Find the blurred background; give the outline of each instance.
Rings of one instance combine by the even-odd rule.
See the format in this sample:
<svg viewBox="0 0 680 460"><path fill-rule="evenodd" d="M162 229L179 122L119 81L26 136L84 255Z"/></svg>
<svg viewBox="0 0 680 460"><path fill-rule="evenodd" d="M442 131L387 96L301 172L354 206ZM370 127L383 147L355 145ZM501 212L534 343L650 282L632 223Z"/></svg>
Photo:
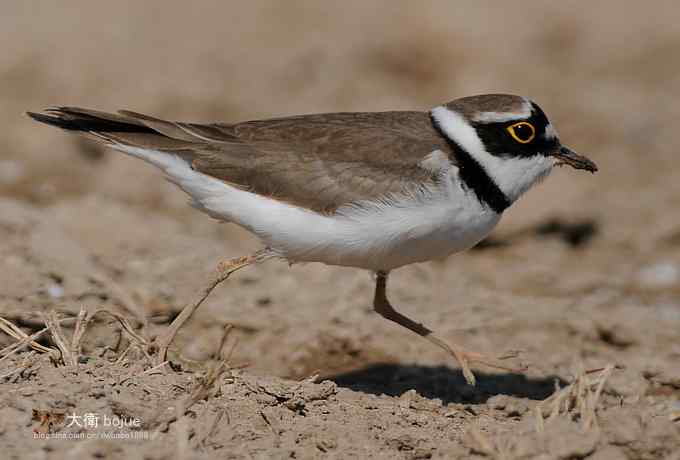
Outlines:
<svg viewBox="0 0 680 460"><path fill-rule="evenodd" d="M31 315L51 307L73 312L81 307L135 305L161 325L181 308L219 260L244 254L259 246L253 238L231 225L220 224L186 206L186 197L146 164L30 121L23 112L55 105L75 105L110 111L128 109L174 120L226 122L312 112L426 109L462 96L495 91L528 95L546 110L565 144L595 160L601 168L595 176L562 168L513 207L487 244L443 263L408 267L395 273L391 285L392 299L425 324L439 324L443 334L482 351L523 348L536 376L561 371L579 360L596 367L608 361L625 362L640 373L650 366L668 367L680 357L677 333L680 328L680 179L677 124L680 119L680 35L678 2L514 2L509 3L432 1L246 2L75 1L66 2L4 1L0 18L0 307L7 316L31 325ZM243 341L238 353L254 372L300 377L320 368L324 374L348 371L377 362L417 362L423 365L453 365L443 353L371 313L372 279L359 270L314 266L293 267L275 263L243 272L209 299L180 339L185 355L200 360L212 355L224 323L235 323Z"/></svg>
<svg viewBox="0 0 680 460"><path fill-rule="evenodd" d="M551 435L536 441L516 433L535 432L532 405L553 393L556 379L569 383L582 370L618 365L607 382L600 418L610 443L600 458L656 458L677 451L677 418L680 413L680 135L680 8L674 0L649 2L319 1L184 2L119 0L115 2L4 0L0 8L0 315L30 333L43 329L42 313L55 309L63 316L75 315L81 307L116 309L132 320L149 319L148 336L156 334L189 302L220 260L251 253L260 244L234 225L220 224L186 205L187 197L149 165L32 121L23 113L57 105L74 105L109 111L128 109L174 120L228 122L314 112L427 109L462 96L494 91L528 95L545 109L566 145L598 162L597 175L561 168L512 207L491 237L477 248L444 261L404 267L391 275L390 298L400 310L470 349L491 354L517 348L529 369L524 375L479 368L477 388L468 387L448 354L372 313L373 282L369 273L354 269L272 262L240 272L213 293L177 338L171 358L190 370L216 356L225 325L232 324L238 344L231 363L245 365L244 374L202 413L228 417L213 446L234 455L309 458L328 450L343 458L381 453L387 458L454 457L469 458L459 439L469 427L512 430L507 442L564 449L549 458L584 458L596 445L571 419L554 421ZM194 373L158 375L144 371L139 357L99 359L117 345L116 326L101 318L87 330L81 373L70 373L41 361L31 368L19 353L1 369L0 433L23 459L36 444L27 443L30 409L58 406L101 413L148 414L185 394ZM340 387L306 418L276 402L268 388L299 388L276 378L302 379L318 373ZM145 458L176 458L175 445L187 436L178 423L144 450ZM97 459L136 445L83 443ZM0 348L15 340L0 333ZM213 419L200 416L192 428Z"/></svg>

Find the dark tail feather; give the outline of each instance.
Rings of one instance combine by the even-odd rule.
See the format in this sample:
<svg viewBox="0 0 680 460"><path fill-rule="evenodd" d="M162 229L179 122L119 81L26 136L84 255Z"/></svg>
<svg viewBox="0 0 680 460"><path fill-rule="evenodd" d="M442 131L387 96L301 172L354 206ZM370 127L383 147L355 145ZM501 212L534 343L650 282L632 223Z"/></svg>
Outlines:
<svg viewBox="0 0 680 460"><path fill-rule="evenodd" d="M156 131L131 118L119 115L82 109L66 107L50 108L43 113L26 112L28 116L37 121L67 130L87 132L114 133L138 133L157 134Z"/></svg>
<svg viewBox="0 0 680 460"><path fill-rule="evenodd" d="M137 147L154 150L174 151L178 154L184 156L187 150L192 150L203 141L191 136L181 129L176 123L153 118L131 112L121 113L110 113L75 107L58 107L48 109L41 113L26 112L30 117L37 121L71 131L78 132L111 146L116 144Z"/></svg>

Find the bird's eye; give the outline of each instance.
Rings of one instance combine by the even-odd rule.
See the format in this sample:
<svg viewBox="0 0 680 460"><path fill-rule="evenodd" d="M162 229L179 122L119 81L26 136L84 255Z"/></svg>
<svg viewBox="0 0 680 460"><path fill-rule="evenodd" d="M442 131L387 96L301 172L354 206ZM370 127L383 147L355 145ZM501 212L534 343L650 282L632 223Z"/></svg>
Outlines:
<svg viewBox="0 0 680 460"><path fill-rule="evenodd" d="M520 143L525 144L531 142L535 137L535 129L533 125L527 122L519 122L511 125L506 128L507 130L513 138L515 140Z"/></svg>

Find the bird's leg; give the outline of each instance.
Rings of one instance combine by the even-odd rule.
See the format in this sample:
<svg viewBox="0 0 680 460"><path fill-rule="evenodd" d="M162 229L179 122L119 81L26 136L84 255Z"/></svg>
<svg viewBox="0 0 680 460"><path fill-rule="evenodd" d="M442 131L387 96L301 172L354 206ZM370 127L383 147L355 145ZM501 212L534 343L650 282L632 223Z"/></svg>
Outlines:
<svg viewBox="0 0 680 460"><path fill-rule="evenodd" d="M275 255L268 247L250 255L236 258L222 262L218 266L216 272L203 289L199 297L193 302L185 306L178 316L174 319L164 334L161 335L156 342L157 351L156 356L156 366L166 361L168 349L180 328L184 325L198 308L218 285L227 279L231 274L240 269L266 260L275 256Z"/></svg>
<svg viewBox="0 0 680 460"><path fill-rule="evenodd" d="M476 362L492 367L515 372L522 369L515 369L505 366L494 359L486 357L480 353L470 352L455 344L449 344L435 335L433 331L403 315L394 309L389 302L386 295L387 272L377 272L375 296L374 297L374 310L385 318L398 324L414 332L453 355L461 367L462 372L468 384L475 385L475 377L470 368L469 363Z"/></svg>

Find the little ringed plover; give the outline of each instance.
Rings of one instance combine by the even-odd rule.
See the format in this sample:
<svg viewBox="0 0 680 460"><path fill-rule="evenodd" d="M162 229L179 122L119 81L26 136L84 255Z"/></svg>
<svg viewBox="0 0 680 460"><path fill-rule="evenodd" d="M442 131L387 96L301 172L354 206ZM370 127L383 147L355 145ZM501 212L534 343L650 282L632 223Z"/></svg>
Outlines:
<svg viewBox="0 0 680 460"><path fill-rule="evenodd" d="M562 145L556 130L538 105L524 97L497 93L460 98L427 111L403 111L313 114L236 123L199 124L168 121L129 111L109 113L74 107L59 107L28 114L37 121L86 134L107 146L143 160L161 169L169 179L190 195L192 205L221 221L234 222L258 236L266 248L256 255L234 260L229 265L232 270L273 256L292 263L313 262L362 268L376 273L374 311L444 348L457 359L469 384L475 384L469 362L505 367L495 360L445 342L426 327L401 314L390 305L386 295L387 273L404 265L441 258L472 247L488 235L504 213L523 193L550 173L554 166L564 164L591 172L598 170L594 162ZM178 317L172 336L198 305L200 301Z"/></svg>

